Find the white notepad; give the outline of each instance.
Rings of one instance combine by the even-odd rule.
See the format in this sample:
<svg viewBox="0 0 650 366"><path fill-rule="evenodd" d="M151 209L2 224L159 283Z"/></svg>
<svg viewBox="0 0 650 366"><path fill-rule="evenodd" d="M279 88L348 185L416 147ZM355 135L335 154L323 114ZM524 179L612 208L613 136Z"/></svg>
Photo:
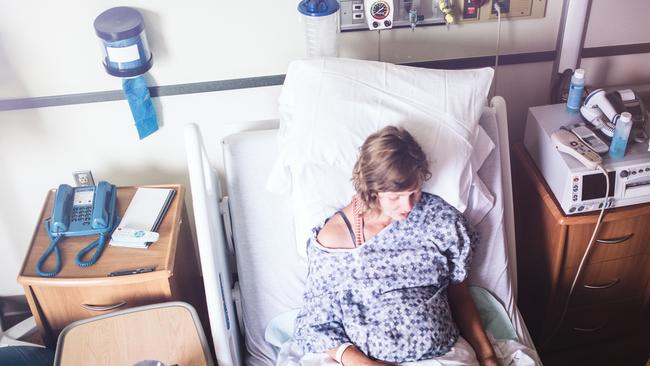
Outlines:
<svg viewBox="0 0 650 366"><path fill-rule="evenodd" d="M125 228L149 231L156 231L166 212L175 194L175 190L171 188L156 188L142 187L137 189L116 230ZM112 238L109 245L139 248L147 248L151 243L141 242L143 243L121 242Z"/></svg>

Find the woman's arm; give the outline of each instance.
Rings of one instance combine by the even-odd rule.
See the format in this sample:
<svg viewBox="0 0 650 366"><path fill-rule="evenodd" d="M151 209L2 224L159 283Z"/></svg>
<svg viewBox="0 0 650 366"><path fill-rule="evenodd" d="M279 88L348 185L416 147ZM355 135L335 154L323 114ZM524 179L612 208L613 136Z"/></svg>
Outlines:
<svg viewBox="0 0 650 366"><path fill-rule="evenodd" d="M373 360L368 357L355 346L353 345L346 348L341 357L341 365L346 366L372 366L393 365L386 362ZM338 348L334 348L327 351L327 353L332 359L336 360L336 353Z"/></svg>
<svg viewBox="0 0 650 366"><path fill-rule="evenodd" d="M466 340L470 343L474 350L481 365L498 365L494 350L481 323L478 311L470 294L466 281L455 284L448 285L448 296L453 316L460 328L461 333Z"/></svg>

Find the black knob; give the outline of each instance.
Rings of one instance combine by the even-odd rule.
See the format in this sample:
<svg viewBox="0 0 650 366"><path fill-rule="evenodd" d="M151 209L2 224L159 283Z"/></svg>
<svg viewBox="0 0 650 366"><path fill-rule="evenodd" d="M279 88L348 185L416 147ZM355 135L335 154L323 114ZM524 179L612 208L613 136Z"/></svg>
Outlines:
<svg viewBox="0 0 650 366"><path fill-rule="evenodd" d="M377 28L379 25L380 24L376 21L372 21L374 22L372 24L373 28Z"/></svg>
<svg viewBox="0 0 650 366"><path fill-rule="evenodd" d="M629 174L630 173L626 170L624 170L620 172L620 177L624 178L628 176Z"/></svg>
<svg viewBox="0 0 650 366"><path fill-rule="evenodd" d="M390 20L386 20L385 19L384 24L386 27L390 27L391 26L391 22Z"/></svg>

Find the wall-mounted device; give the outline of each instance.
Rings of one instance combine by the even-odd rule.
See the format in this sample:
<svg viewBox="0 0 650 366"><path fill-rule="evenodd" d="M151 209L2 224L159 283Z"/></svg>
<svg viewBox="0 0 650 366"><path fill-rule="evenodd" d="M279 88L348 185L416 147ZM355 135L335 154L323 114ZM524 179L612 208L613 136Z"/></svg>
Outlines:
<svg viewBox="0 0 650 366"><path fill-rule="evenodd" d="M414 29L421 26L442 25L450 23L446 18L447 14L441 10L439 0L340 0L340 28L342 32L360 30L394 28L409 28ZM447 0L447 7L451 10L454 23L475 23L497 20L497 15L494 9L494 2L499 3L501 11L501 20L509 20L535 18L544 18L547 0ZM375 10L379 18L383 16L385 7L382 2L390 6L390 25L386 27L386 19L372 18L373 9L367 7L376 4Z"/></svg>
<svg viewBox="0 0 650 366"><path fill-rule="evenodd" d="M364 2L365 16L368 28L371 30L389 29L393 27L394 9L393 4L393 0L365 0Z"/></svg>
<svg viewBox="0 0 650 366"><path fill-rule="evenodd" d="M568 215L599 210L602 206L606 188L605 176L599 171L588 168L573 157L559 152L551 138L552 133L562 128L582 122L580 115L568 112L564 103L530 108L525 129L524 144L564 212ZM612 160L606 155L602 157L602 166L608 173L610 185L607 207L619 207L642 203L650 202L650 155L646 144L630 143L624 158L620 160Z"/></svg>

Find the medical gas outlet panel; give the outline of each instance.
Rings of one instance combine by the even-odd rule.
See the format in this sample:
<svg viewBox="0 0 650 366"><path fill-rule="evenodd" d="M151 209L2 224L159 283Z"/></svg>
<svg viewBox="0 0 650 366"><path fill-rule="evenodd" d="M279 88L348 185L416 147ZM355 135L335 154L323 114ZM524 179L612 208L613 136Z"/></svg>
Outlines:
<svg viewBox="0 0 650 366"><path fill-rule="evenodd" d="M443 25L450 23L473 23L494 21L498 18L493 4L498 3L501 10L501 20L511 20L541 18L545 17L545 12L547 0L406 0L339 0L340 6L340 31L377 30L392 28L408 28L415 29L420 26Z"/></svg>

